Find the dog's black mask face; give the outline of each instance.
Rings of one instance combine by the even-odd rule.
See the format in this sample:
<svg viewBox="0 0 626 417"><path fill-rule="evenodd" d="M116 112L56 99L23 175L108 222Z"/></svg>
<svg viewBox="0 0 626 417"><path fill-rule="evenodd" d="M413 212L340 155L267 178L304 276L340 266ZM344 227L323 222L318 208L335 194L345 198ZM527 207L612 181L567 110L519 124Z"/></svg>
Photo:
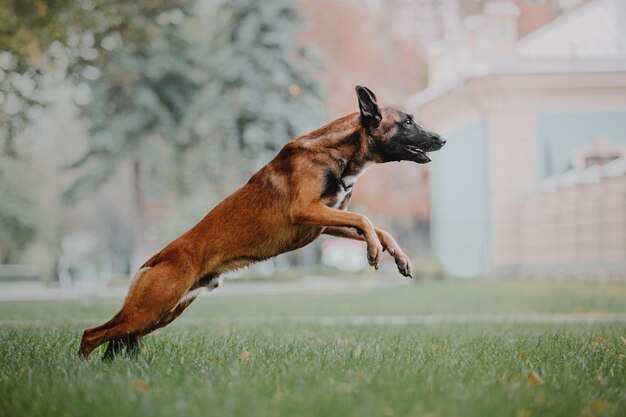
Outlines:
<svg viewBox="0 0 626 417"><path fill-rule="evenodd" d="M432 161L426 153L441 149L446 141L437 134L426 130L416 123L411 115L394 108L379 108L374 93L365 87L357 86L356 90L359 103L361 122L367 131L371 139L370 146L370 152L379 158L383 162L398 161L405 160L423 164Z"/></svg>

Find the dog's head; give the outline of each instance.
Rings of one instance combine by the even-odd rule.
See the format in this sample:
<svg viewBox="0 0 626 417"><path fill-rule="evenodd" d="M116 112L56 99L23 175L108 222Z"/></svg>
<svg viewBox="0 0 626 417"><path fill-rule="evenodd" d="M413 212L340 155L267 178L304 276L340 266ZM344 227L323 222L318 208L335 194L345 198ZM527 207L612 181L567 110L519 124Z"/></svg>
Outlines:
<svg viewBox="0 0 626 417"><path fill-rule="evenodd" d="M382 162L398 161L405 160L423 164L432 161L425 153L441 149L446 142L441 136L425 129L415 122L411 115L391 107L380 108L377 103L376 97L373 92L366 87L357 86L356 90L360 112L360 121L370 139L370 152Z"/></svg>

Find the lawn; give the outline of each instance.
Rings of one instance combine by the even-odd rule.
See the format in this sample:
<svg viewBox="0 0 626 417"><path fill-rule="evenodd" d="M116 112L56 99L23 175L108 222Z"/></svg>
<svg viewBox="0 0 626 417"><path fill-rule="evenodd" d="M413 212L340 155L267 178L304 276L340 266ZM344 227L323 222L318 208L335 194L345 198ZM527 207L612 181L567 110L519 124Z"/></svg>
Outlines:
<svg viewBox="0 0 626 417"><path fill-rule="evenodd" d="M81 329L110 317L121 300L94 300L26 303L16 302L0 303L0 416L203 416L584 416L626 416L626 323L582 325L578 324L532 324L346 325L296 324L286 319L296 316L459 314L626 313L626 285L555 282L492 282L422 281L413 285L374 292L334 295L306 295L212 296L201 299L175 324L146 338L143 353L137 358L121 357L109 364L96 358L84 362L75 356ZM265 324L240 319L261 316L278 319Z"/></svg>

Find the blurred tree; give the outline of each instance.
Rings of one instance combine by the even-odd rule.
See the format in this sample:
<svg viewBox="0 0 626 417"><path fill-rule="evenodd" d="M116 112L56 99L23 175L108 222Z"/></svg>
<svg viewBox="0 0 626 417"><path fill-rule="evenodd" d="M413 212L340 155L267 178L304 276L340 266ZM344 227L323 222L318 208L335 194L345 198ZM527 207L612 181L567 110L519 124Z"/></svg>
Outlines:
<svg viewBox="0 0 626 417"><path fill-rule="evenodd" d="M23 187L18 186L20 181L3 168L0 172L0 206L0 264L12 262L16 262L20 251L34 238L36 231L34 226L35 222L33 204Z"/></svg>
<svg viewBox="0 0 626 417"><path fill-rule="evenodd" d="M146 16L144 21L133 19L132 26L153 27L151 39L113 47L105 54L100 76L91 83L93 96L84 113L92 122L92 137L89 151L71 167L84 167L88 172L67 191L66 200L73 201L84 196L109 177L119 162L128 158L133 159L138 212L145 212L146 177L158 178L176 192L178 201L201 183L210 183L218 196L230 191L248 175L270 159L286 141L319 125L325 113L323 97L316 72L320 64L309 47L297 41L304 23L295 4L285 0L273 0L260 3L252 1L220 2L201 19L217 22L210 30L208 43L196 35L184 36L183 12L175 8L166 9L153 18ZM99 42L115 45L120 37L109 34ZM199 41L195 50L190 47L189 38Z"/></svg>
<svg viewBox="0 0 626 417"><path fill-rule="evenodd" d="M244 177L271 158L286 141L319 125L324 116L324 103L316 72L320 65L310 48L297 40L304 23L295 3L288 0L215 2L204 6L211 9L203 24L211 34L207 40L191 33L186 17L196 10L194 0L81 0L76 2L47 0L14 0L8 3L10 17L0 11L0 22L9 22L0 33L0 81L10 79L10 89L21 83L32 92L39 88L39 76L54 66L62 68L63 76L82 91L83 115L92 125L87 151L68 167L83 174L64 194L64 200L70 203L88 195L112 175L120 163L131 163L135 177L137 218L135 238L145 233L146 197L150 194L175 192L180 198L188 195L200 182L218 184L214 189L220 195L240 184ZM25 113L39 102L31 96L14 94L19 110ZM15 124L7 136L13 136L27 121L18 126L17 111L0 115ZM0 100L5 111L8 95L4 89ZM189 39L203 42L192 49ZM19 43L25 35L29 42ZM211 173L207 178L198 173Z"/></svg>
<svg viewBox="0 0 626 417"><path fill-rule="evenodd" d="M83 108L83 116L89 120L91 134L87 151L68 168L82 170L83 175L64 193L65 202L72 203L92 192L112 175L121 162L131 162L134 179L135 209L134 230L135 251L140 258L149 250L145 241L147 184L153 177L164 173L177 178L179 163L164 160L162 150L178 159L190 144L179 141L178 129L185 110L189 106L196 87L192 79L193 67L190 45L180 26L188 12L184 7L190 5L189 1L175 1L157 2L144 0L132 2L118 2L114 23L105 27L103 31L91 33L95 45L100 45L96 65L91 61L76 61L76 66L84 66L82 73L90 86L91 98ZM182 193L182 181L176 180L169 185L178 193ZM84 73L93 67L93 76Z"/></svg>
<svg viewBox="0 0 626 417"><path fill-rule="evenodd" d="M52 79L44 77L47 72L60 72L64 74L57 81L64 78L65 66L57 60L58 56L49 53L51 45L66 45L70 39L86 29L94 26L97 17L92 11L96 0L7 0L2 2L0 14L0 157L17 155L14 139L29 124L33 114L32 110L41 107L45 102L41 87Z"/></svg>
<svg viewBox="0 0 626 417"><path fill-rule="evenodd" d="M55 41L59 41L65 43L70 31L83 16L78 14L82 9L81 4L88 3L72 0L4 0L0 17L0 50L10 53L15 58L14 69L18 72L24 72L30 67L35 66L41 68L44 63L44 55L49 46Z"/></svg>
<svg viewBox="0 0 626 417"><path fill-rule="evenodd" d="M28 125L33 115L32 109L45 104L45 95L42 91L67 78L76 84L83 77L91 79L97 76L97 68L102 54L115 40L108 35L117 34L126 42L138 44L154 37L154 25L142 24L148 21L154 23L164 10L173 9L181 5L188 4L191 0L169 0L161 1L141 0L132 2L121 0L5 0L0 9L0 156L16 156L14 138Z"/></svg>
<svg viewBox="0 0 626 417"><path fill-rule="evenodd" d="M0 158L12 157L0 165L0 246L0 263L15 262L21 250L32 240L36 233L34 205L24 188L21 178L16 174L22 166L14 142L15 137L27 126L33 110L40 106L42 102L38 89L42 79L47 60L46 53L51 44L57 41L66 42L72 17L80 7L80 3L73 0L5 0L0 7Z"/></svg>
<svg viewBox="0 0 626 417"><path fill-rule="evenodd" d="M92 122L92 135L88 152L71 166L90 170L64 194L66 202L75 201L107 178L122 159L132 158L135 166L137 205L141 205L143 195L138 174L143 171L142 164L152 152L143 148L139 158L137 148L149 138L168 139L177 137L172 133L180 120L183 109L188 106L189 94L192 89L189 79L185 40L177 28L192 0L137 1L114 0L8 0L0 7L0 157L18 157L20 152L14 138L27 126L39 107L45 104L45 92L53 90L58 83L67 80L74 84L82 94L83 104L91 90L91 104L85 107L85 115ZM12 219L14 227L3 230L7 236L14 236L17 244L26 224L13 217L26 202L16 197L12 204L0 204L0 218Z"/></svg>
<svg viewBox="0 0 626 417"><path fill-rule="evenodd" d="M121 2L117 17L119 21L101 33L93 33L95 43L101 45L96 67L91 61L77 62L76 66L82 65L86 68L93 68L94 74L88 81L91 88L91 98L83 108L83 116L91 122L91 135L88 151L69 168L85 168L85 175L75 182L65 194L66 202L75 201L92 191L113 173L118 163L129 158L133 160L137 176L146 168L155 152L152 145L166 144L179 153L190 144L178 141L177 131L185 110L189 105L196 87L191 77L194 71L189 45L179 26L186 14L181 7L184 1L157 2L149 1ZM141 8L141 3L145 3L148 7Z"/></svg>
<svg viewBox="0 0 626 417"><path fill-rule="evenodd" d="M299 40L304 28L304 21L297 4L290 0L257 1L253 0L233 0L219 2L211 20L214 25L209 35L208 50L202 61L205 77L200 80L202 88L184 120L185 134L189 141L198 144L193 156L195 161L209 173L216 186L216 191L222 195L236 187L252 173L269 161L288 140L319 126L326 116L324 95L319 80L320 59L316 56L313 49Z"/></svg>

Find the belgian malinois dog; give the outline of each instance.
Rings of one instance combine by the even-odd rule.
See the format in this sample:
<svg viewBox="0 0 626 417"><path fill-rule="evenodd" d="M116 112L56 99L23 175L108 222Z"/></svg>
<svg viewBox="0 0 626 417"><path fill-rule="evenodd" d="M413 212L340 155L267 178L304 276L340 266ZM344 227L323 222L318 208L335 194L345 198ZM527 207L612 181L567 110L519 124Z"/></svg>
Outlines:
<svg viewBox="0 0 626 417"><path fill-rule="evenodd" d="M371 221L363 215L346 211L356 181L366 168L374 164L395 161L411 161L422 164L431 162L426 152L439 150L446 142L439 135L426 130L416 123L411 115L391 107L380 108L373 92L366 87L356 86L360 111L343 117L286 144L274 159L261 169L242 187L216 206L197 224L147 261L135 275L122 308L110 321L84 331L78 354L86 357L99 345L109 342L104 357L114 357L119 350L125 347L131 352L136 351L143 336L172 322L196 297L202 288L215 289L219 284L218 277L224 273L305 246L322 234L366 241L368 263L378 269L383 250L393 257L401 274L411 278L412 267L409 259L389 233L374 227Z"/></svg>

